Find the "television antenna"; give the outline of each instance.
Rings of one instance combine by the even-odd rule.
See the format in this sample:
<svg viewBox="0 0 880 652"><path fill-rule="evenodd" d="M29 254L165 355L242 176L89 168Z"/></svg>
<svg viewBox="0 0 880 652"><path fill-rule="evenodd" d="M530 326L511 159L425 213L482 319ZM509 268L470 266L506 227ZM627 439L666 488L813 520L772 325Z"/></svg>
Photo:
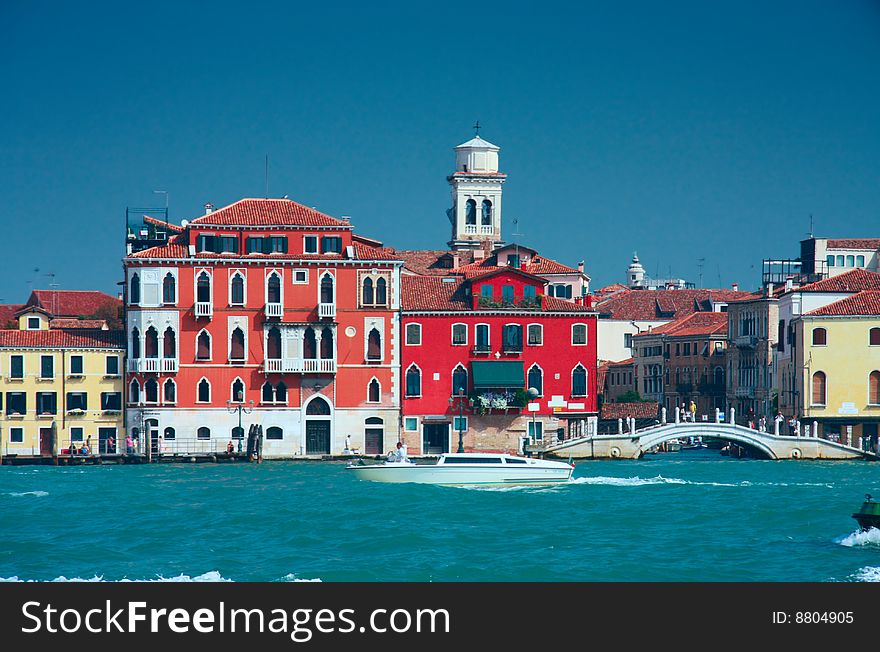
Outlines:
<svg viewBox="0 0 880 652"><path fill-rule="evenodd" d="M705 259L706 258L702 257L698 259L697 264L699 272L698 274L699 278L699 287L702 288L703 286L703 268L705 264Z"/></svg>
<svg viewBox="0 0 880 652"><path fill-rule="evenodd" d="M518 237L522 237L524 234L519 232L518 226L519 222L518 217L513 218L514 231L511 235L514 239L515 254L518 266L521 266L519 262Z"/></svg>

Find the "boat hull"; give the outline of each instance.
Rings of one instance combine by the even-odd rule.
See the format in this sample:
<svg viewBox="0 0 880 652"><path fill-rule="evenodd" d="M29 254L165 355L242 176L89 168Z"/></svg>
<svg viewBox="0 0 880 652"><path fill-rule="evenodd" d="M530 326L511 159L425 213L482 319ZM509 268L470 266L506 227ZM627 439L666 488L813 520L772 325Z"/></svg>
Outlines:
<svg viewBox="0 0 880 652"><path fill-rule="evenodd" d="M574 467L559 463L558 467L550 467L538 466L527 468L512 465L505 467L470 465L463 467L449 465L385 464L353 467L349 469L358 479L371 481L391 483L413 483L447 485L537 485L562 483L570 480Z"/></svg>

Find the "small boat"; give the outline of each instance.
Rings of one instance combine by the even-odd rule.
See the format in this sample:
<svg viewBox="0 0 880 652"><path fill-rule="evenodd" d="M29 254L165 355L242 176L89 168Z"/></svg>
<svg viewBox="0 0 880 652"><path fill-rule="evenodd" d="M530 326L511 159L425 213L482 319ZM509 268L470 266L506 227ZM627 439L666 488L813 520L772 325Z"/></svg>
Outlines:
<svg viewBox="0 0 880 652"><path fill-rule="evenodd" d="M419 483L445 485L510 485L549 484L567 482L572 476L574 465L570 463L502 454L472 453L442 454L437 462L432 464L417 464L410 461L391 461L370 465L362 462L349 464L347 468L360 480L394 483Z"/></svg>
<svg viewBox="0 0 880 652"><path fill-rule="evenodd" d="M866 494L866 498L859 512L852 514L852 516L858 523L862 530L866 531L872 528L876 528L880 529L880 503L873 501L871 494Z"/></svg>

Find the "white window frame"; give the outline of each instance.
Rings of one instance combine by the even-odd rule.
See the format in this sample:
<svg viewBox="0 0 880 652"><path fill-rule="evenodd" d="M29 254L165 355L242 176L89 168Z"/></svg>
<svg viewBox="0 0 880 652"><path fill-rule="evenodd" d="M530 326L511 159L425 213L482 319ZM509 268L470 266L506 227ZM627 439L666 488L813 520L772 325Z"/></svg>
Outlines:
<svg viewBox="0 0 880 652"><path fill-rule="evenodd" d="M525 345L530 346L543 346L544 339L543 336L543 324L537 323L529 323L526 327L526 332ZM529 331L533 327L538 327L540 335L540 340L537 344L533 344L530 342Z"/></svg>
<svg viewBox="0 0 880 652"><path fill-rule="evenodd" d="M306 254L318 254L320 250L320 237L317 235L307 234L309 235L303 235L303 252ZM308 240L308 238L313 238L315 243L315 251L309 251L306 247L306 243Z"/></svg>
<svg viewBox="0 0 880 652"><path fill-rule="evenodd" d="M196 386L196 398L195 403L204 405L212 403L212 387L210 381L204 376L197 381ZM208 400L204 401L200 400L199 396L200 396L199 388L203 380L206 382L208 387Z"/></svg>
<svg viewBox="0 0 880 652"><path fill-rule="evenodd" d="M454 434L461 432L467 432L469 427L468 416L464 416L453 415L453 426L452 430ZM463 428L457 427L461 419Z"/></svg>
<svg viewBox="0 0 880 652"><path fill-rule="evenodd" d="M542 367L535 361L526 371L526 376L525 378L527 391L530 387L528 379L530 373L533 368L537 368L541 373L541 390L538 397L544 397L544 388L546 377L546 375Z"/></svg>
<svg viewBox="0 0 880 652"><path fill-rule="evenodd" d="M488 323L478 323L474 325L474 347L478 346L479 339L477 335L478 328L481 326L485 326L487 335L486 340L486 344L490 351L491 349L491 325Z"/></svg>
<svg viewBox="0 0 880 652"><path fill-rule="evenodd" d="M127 396L129 404L133 405L137 405L141 401L142 395L142 389L140 383L137 378L133 378L130 382L128 386L128 396ZM137 400L131 400L134 393L131 388L135 386L138 388L137 395Z"/></svg>
<svg viewBox="0 0 880 652"><path fill-rule="evenodd" d="M122 374L122 364L119 356L114 354L110 354L105 356L104 369L104 377L120 377ZM114 357L117 361L117 371L115 374L111 374L108 369L108 360Z"/></svg>
<svg viewBox="0 0 880 652"><path fill-rule="evenodd" d="M85 434L84 427L80 426L71 426L69 436L70 441L84 441ZM79 439L74 439L74 431L79 431Z"/></svg>
<svg viewBox="0 0 880 652"><path fill-rule="evenodd" d="M228 281L228 304L230 307L235 306L245 306L247 303L247 277L246 270L242 269L232 269L229 274ZM240 276L242 278L243 286L243 299L242 303L234 303L232 293L232 282L236 276Z"/></svg>
<svg viewBox="0 0 880 652"><path fill-rule="evenodd" d="M462 322L458 322L451 325L451 339L450 341L452 346L468 346L469 336L467 324ZM456 327L461 327L464 333L464 342L459 343L455 342L455 331Z"/></svg>
<svg viewBox="0 0 880 652"><path fill-rule="evenodd" d="M293 285L307 285L309 281L309 269L293 269L291 275ZM304 280L298 281L296 276L299 274L304 274L305 276Z"/></svg>
<svg viewBox="0 0 880 652"><path fill-rule="evenodd" d="M417 364L411 363L406 369L404 375L403 383L404 397L407 398L421 398L423 394L423 388L425 377L423 372ZM414 368L419 372L420 381L419 394L415 395L410 395L407 393L408 389L407 384L407 376L409 371Z"/></svg>
<svg viewBox="0 0 880 652"><path fill-rule="evenodd" d="M272 275L275 274L279 277L280 289L280 302L283 307L284 303L284 278L283 269L272 268L265 271L264 284L264 300L265 304L269 304L268 295L268 283Z"/></svg>
<svg viewBox="0 0 880 652"><path fill-rule="evenodd" d="M159 290L160 294L160 306L176 306L179 299L178 277L176 269L160 269L160 276ZM164 285L165 279L168 275L172 276L174 283L174 294L173 301L169 302L165 302L164 297Z"/></svg>
<svg viewBox="0 0 880 652"><path fill-rule="evenodd" d="M162 386L156 377L152 377L145 379L144 384L142 389L143 395L143 405L160 405L162 398ZM150 381L155 382L157 386L156 397L156 401L148 401L146 389L147 385Z"/></svg>
<svg viewBox="0 0 880 652"><path fill-rule="evenodd" d="M178 394L176 381L172 378L167 378L162 384L160 388L161 394L161 399L163 404L172 405L176 405L178 400ZM174 401L166 401L165 394L165 386L170 382L174 387Z"/></svg>
<svg viewBox="0 0 880 652"><path fill-rule="evenodd" d="M326 303L321 300L321 288L325 276L329 276L333 283L333 299L332 304L327 305L338 305L338 298L337 294L338 290L336 279L334 274L329 270L325 270L319 274L317 281L317 303L320 305Z"/></svg>
<svg viewBox="0 0 880 652"><path fill-rule="evenodd" d="M381 404L382 400L382 384L376 376L373 376L367 384L366 402L373 405ZM373 382L374 380L379 388L379 401L374 401L370 400L370 386Z"/></svg>
<svg viewBox="0 0 880 652"><path fill-rule="evenodd" d="M249 348L248 325L245 317L235 319L245 319L245 324L234 323L229 323L228 328L228 342L227 359L229 362L242 363L247 363L249 359ZM241 330L243 335L243 346L244 358L238 359L231 358L232 336L236 329Z"/></svg>
<svg viewBox="0 0 880 652"><path fill-rule="evenodd" d="M29 316L26 318L27 322L27 330L31 331L34 330L40 330L42 327L42 320L38 317ZM31 320L36 320L36 328L31 327Z"/></svg>
<svg viewBox="0 0 880 652"><path fill-rule="evenodd" d="M213 282L213 272L212 268L197 268L194 270L193 281L193 295L194 305L199 302L198 295L198 280L203 272L208 276L209 282L209 287L210 295L208 303L213 305L214 301L213 290L214 287Z"/></svg>
<svg viewBox="0 0 880 652"><path fill-rule="evenodd" d="M404 432L418 432L419 428L418 417L404 417ZM409 427L410 424L414 424L412 428Z"/></svg>
<svg viewBox="0 0 880 652"><path fill-rule="evenodd" d="M26 378L27 374L26 365L26 357L22 354L10 354L8 362L9 366L9 372L8 377L9 379L17 382L22 381ZM12 374L12 359L16 357L20 357L22 362L21 365L21 376L13 378L11 374Z"/></svg>
<svg viewBox="0 0 880 652"><path fill-rule="evenodd" d="M531 441L544 441L544 425L543 421L536 421L528 421L527 433Z"/></svg>
<svg viewBox="0 0 880 652"><path fill-rule="evenodd" d="M213 338L210 332L205 328L203 328L196 333L195 342L195 354L194 358L196 362L210 362L213 358ZM209 356L207 359L199 358L198 355L198 341L200 336L203 332L208 335L209 347Z"/></svg>
<svg viewBox="0 0 880 652"><path fill-rule="evenodd" d="M54 354L40 354L39 359L39 374L38 379L43 381L50 380L54 380L57 376L57 366ZM43 376L43 357L50 357L52 360L52 376Z"/></svg>
<svg viewBox="0 0 880 652"><path fill-rule="evenodd" d="M239 403L239 401L235 399L233 392L233 388L237 380L242 383L242 398L240 402L243 404L246 404L247 386L244 380L240 376L236 376L230 383L229 388L230 403ZM273 403L275 398L274 387L275 387L273 384Z"/></svg>
<svg viewBox="0 0 880 652"><path fill-rule="evenodd" d="M70 367L70 371L67 375L74 377L80 377L85 376L85 357L81 354L71 354L69 360ZM75 374L72 370L73 368L73 360L76 358L80 358L80 366L81 370Z"/></svg>
<svg viewBox="0 0 880 652"><path fill-rule="evenodd" d="M587 346L589 343L589 331L588 327L586 323L576 323L571 325L571 346ZM575 336L574 338L575 328L580 327L581 325L584 329L584 343L575 343Z"/></svg>
<svg viewBox="0 0 880 652"><path fill-rule="evenodd" d="M422 346L422 327L421 323L415 322L410 322L405 325L404 330L404 346ZM416 327L418 330L418 343L409 343L408 332L411 327Z"/></svg>
<svg viewBox="0 0 880 652"><path fill-rule="evenodd" d="M586 367L582 363L578 362L572 369L570 376L570 384L569 391L573 392L569 395L572 397L589 397L589 375ZM583 369L585 374L585 383L584 394L574 394L573 391L574 390L573 383L573 376L575 372L579 368Z"/></svg>

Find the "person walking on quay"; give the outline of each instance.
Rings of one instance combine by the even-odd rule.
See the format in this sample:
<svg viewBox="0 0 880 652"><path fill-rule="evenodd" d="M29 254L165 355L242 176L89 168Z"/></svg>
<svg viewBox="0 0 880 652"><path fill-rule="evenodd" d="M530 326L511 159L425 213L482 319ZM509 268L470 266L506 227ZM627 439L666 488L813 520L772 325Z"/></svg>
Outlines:
<svg viewBox="0 0 880 652"><path fill-rule="evenodd" d="M126 446L126 453L129 455L133 454L133 440L131 435L127 434L125 442Z"/></svg>
<svg viewBox="0 0 880 652"><path fill-rule="evenodd" d="M758 423L758 430L761 432L766 432L766 417L763 415L759 418Z"/></svg>
<svg viewBox="0 0 880 652"><path fill-rule="evenodd" d="M689 407L690 419L692 423L696 423L696 415L697 407L694 401L691 399Z"/></svg>
<svg viewBox="0 0 880 652"><path fill-rule="evenodd" d="M87 452L83 454L91 454L92 449L91 442L91 435L88 435L86 441L85 447Z"/></svg>
<svg viewBox="0 0 880 652"><path fill-rule="evenodd" d="M107 454L116 453L115 446L115 439L111 434L105 442L105 453Z"/></svg>

